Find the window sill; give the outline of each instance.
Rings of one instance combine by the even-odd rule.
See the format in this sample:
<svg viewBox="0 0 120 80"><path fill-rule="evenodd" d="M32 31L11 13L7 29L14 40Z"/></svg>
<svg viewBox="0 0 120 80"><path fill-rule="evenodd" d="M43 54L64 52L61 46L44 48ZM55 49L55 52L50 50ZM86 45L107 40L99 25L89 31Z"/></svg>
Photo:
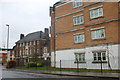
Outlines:
<svg viewBox="0 0 120 80"><path fill-rule="evenodd" d="M85 42L80 42L78 43L73 43L76 44L83 44Z"/></svg>
<svg viewBox="0 0 120 80"><path fill-rule="evenodd" d="M89 19L92 20L100 18L104 18L104 16L99 16L101 17L91 18Z"/></svg>
<svg viewBox="0 0 120 80"><path fill-rule="evenodd" d="M92 39L93 41L98 40L106 40L106 38L100 38L96 39Z"/></svg>
<svg viewBox="0 0 120 80"><path fill-rule="evenodd" d="M77 26L85 24L83 23L79 24L75 24L72 26Z"/></svg>
<svg viewBox="0 0 120 80"><path fill-rule="evenodd" d="M107 61L94 61L91 63L102 63L100 62L104 63L107 63Z"/></svg>
<svg viewBox="0 0 120 80"><path fill-rule="evenodd" d="M84 61L77 61L79 62L75 61L74 63L87 63Z"/></svg>
<svg viewBox="0 0 120 80"><path fill-rule="evenodd" d="M75 7L73 5L73 9L75 9L83 6L83 4Z"/></svg>

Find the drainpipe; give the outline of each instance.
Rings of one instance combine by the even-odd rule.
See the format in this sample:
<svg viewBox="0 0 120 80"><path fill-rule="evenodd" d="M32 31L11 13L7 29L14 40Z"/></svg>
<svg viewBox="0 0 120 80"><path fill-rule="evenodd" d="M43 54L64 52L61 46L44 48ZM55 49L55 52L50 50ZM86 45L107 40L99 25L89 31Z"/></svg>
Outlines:
<svg viewBox="0 0 120 80"><path fill-rule="evenodd" d="M55 5L53 6L54 16L54 24L53 22L54 28L54 67L56 67L56 38L55 25L55 21L56 23L55 18Z"/></svg>

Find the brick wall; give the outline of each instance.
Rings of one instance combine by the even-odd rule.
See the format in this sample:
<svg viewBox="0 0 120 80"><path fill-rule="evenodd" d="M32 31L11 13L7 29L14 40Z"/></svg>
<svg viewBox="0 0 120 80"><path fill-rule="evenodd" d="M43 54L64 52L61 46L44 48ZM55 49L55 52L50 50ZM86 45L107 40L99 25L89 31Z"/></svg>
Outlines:
<svg viewBox="0 0 120 80"><path fill-rule="evenodd" d="M116 2L111 2L97 3L88 6L88 4L92 4L91 3L85 2L82 7L74 8L73 7L71 2L66 4L59 6L58 5L55 9L55 15L56 19L55 26L55 31L57 35L56 36L56 46L55 48L58 50L62 49L75 48L82 48L87 46L91 46L104 44L109 43L115 44L118 43L118 27L119 21L104 22L107 21L115 19L118 19L118 3ZM91 37L91 29L95 28L99 28L100 27L104 27L105 31L105 39L99 40L92 40ZM103 16L99 18L95 19L90 19L90 10L88 10L95 7L99 7L97 6L102 6L103 10ZM81 33L84 32L85 36L85 41L84 43L76 44L74 43L74 39L73 35L77 33ZM84 16L84 24L78 25L74 25L73 22L73 17L77 15L81 15L82 13ZM54 35L53 32L51 34L51 49L53 52L54 48ZM82 30L78 30L64 33L63 34L59 34L60 32L71 31L69 30L80 29L78 28L83 28ZM98 22L102 22L102 24L97 24L97 25L94 23L100 23ZM51 17L54 22L53 16L52 14ZM54 28L54 27L53 24L50 25ZM96 25L91 25L90 27L90 24L94 24ZM75 12L77 13L74 13Z"/></svg>

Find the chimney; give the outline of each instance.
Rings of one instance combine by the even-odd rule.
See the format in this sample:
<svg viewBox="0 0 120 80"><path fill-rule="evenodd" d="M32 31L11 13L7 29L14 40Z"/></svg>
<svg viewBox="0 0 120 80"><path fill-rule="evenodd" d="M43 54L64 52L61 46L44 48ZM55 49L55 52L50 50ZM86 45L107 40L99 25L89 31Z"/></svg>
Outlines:
<svg viewBox="0 0 120 80"><path fill-rule="evenodd" d="M20 34L20 39L23 39L24 38L24 34Z"/></svg>
<svg viewBox="0 0 120 80"><path fill-rule="evenodd" d="M48 36L49 38L49 30L50 29L46 28L45 27L44 32L47 38Z"/></svg>
<svg viewBox="0 0 120 80"><path fill-rule="evenodd" d="M40 38L42 38L43 34L42 33L44 32L40 31Z"/></svg>

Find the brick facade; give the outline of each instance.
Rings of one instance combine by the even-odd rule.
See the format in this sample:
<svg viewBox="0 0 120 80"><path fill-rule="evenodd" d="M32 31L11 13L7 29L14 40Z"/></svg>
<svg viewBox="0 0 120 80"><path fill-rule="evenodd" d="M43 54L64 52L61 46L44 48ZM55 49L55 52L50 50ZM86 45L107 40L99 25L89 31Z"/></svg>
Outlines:
<svg viewBox="0 0 120 80"><path fill-rule="evenodd" d="M86 56L86 60L89 54L90 56L91 54L91 59L93 58L92 47L97 49L97 50L97 52L101 50L98 50L103 48L97 48L100 46L104 46L103 50L108 44L112 46L117 45L119 45L120 41L119 36L119 32L118 32L120 28L119 29L120 21L120 7L119 2L83 2L81 6L74 8L73 6L73 2L67 2L65 3L61 2L57 2L50 8L51 24L51 53L53 53L52 57L54 62L60 59L66 59L62 57L68 56L70 56L76 53L77 49L79 49L78 53L84 52ZM91 17L92 11L93 10L99 9L100 7L102 11L102 16L94 18ZM84 41L80 43L75 43L75 39L74 36L78 34L84 34ZM103 38L93 39L93 35L94 36L100 35L96 32L95 34L95 31L100 30L103 29L104 32L103 33L104 37ZM73 19L77 16L83 16L83 23L76 25L74 21L76 21ZM90 48L91 49L90 54L86 51L83 51L88 48ZM111 54L115 55L117 58L118 56L118 52L116 52ZM113 47L113 53L116 48L117 47ZM108 54L110 53L105 53ZM73 59L75 58L70 58ZM109 65L109 60L108 63ZM94 35L93 33L94 31ZM84 50L81 50L82 49ZM71 51L72 50L74 51ZM69 52L69 55L68 54Z"/></svg>
<svg viewBox="0 0 120 80"><path fill-rule="evenodd" d="M70 3L60 6L56 7L55 10L55 14L56 20L55 25L56 41L56 48L57 50L61 49L72 48L78 48L87 46L91 46L103 44L110 43L114 44L118 43L118 22L120 21L116 20L115 22L114 19L118 19L118 3L116 2L105 2L97 3L93 5L85 7L86 5L91 4L86 2L82 5L84 6L79 7L74 9L72 6L72 5L71 1ZM91 29L95 28L99 28L100 27L104 27L105 31L105 39L101 40L92 40L91 37ZM95 19L90 19L90 10L88 10L95 7L99 7L97 6L102 6L103 10L103 16L99 18ZM85 42L81 44L74 44L73 37L74 34L78 33L82 33L83 31L85 34ZM73 21L73 17L77 15L79 15L82 14L84 15L84 23L80 25L74 25ZM78 29L81 28L82 30L71 31L70 30ZM61 34L62 32L66 32L64 31L68 31L70 32L68 32ZM69 13L73 13L71 12L77 12L77 13L71 14ZM106 21L110 21L108 20L112 20L114 21L108 22ZM63 16L67 14L70 14L71 15ZM53 32L51 35L53 36ZM53 17L53 13L52 16L50 17ZM114 11L111 10L114 9ZM76 11L81 11L79 12ZM94 25L91 25L92 24Z"/></svg>
<svg viewBox="0 0 120 80"><path fill-rule="evenodd" d="M50 46L49 41L49 33L45 32L44 33L40 31L40 32L31 33L24 37L21 38L23 39L21 39L17 42L16 43L16 50L15 48L16 52L16 55L17 65L21 65L24 64L24 63L33 61L33 56L34 54L38 55L39 60L44 59L45 58L44 54L46 53L49 54L49 56L47 56L47 60L50 60L50 56L49 58L50 54L49 52L50 52L49 48L50 50L49 44ZM47 52L44 52L44 48L47 48ZM39 36L35 38L34 36ZM23 63L21 64L21 62L25 62ZM48 29L47 30L48 32Z"/></svg>

